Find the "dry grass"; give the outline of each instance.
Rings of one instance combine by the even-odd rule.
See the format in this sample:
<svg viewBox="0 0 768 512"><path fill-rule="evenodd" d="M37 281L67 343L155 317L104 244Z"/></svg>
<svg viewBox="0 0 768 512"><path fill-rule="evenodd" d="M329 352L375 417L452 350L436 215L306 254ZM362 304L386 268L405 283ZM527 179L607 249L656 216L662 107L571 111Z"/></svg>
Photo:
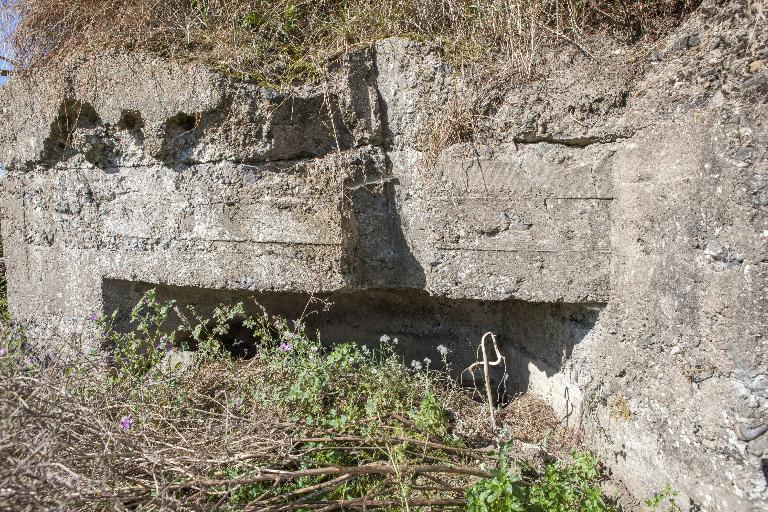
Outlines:
<svg viewBox="0 0 768 512"><path fill-rule="evenodd" d="M477 466L477 460L494 461L492 452L464 447L444 430L444 413L422 401L432 387L442 385L439 400L454 404L460 391L437 373L411 373L391 355L377 360L377 353L347 345L325 352L317 343L286 329L285 321L266 326L279 338L265 338L257 356L247 361L222 356L204 356L183 372L162 370L127 374L115 372L107 352L87 353L77 345L54 352L35 350L24 342L22 334L9 329L0 344L0 489L0 511L57 509L76 510L319 510L358 509L363 500L367 509L399 507L407 501L413 510L447 509L465 504L464 491L473 481L490 474ZM289 350L276 345L290 335Z"/></svg>
<svg viewBox="0 0 768 512"><path fill-rule="evenodd" d="M222 377L220 369L211 368L197 379L184 379L185 395L178 403L167 394L172 388L161 383L133 389L107 387L102 361L79 360L76 365L51 364L12 371L7 368L3 371L0 403L3 419L0 456L6 462L0 473L0 508L7 510L38 510L61 506L70 510L104 508L110 500L120 507L133 504L184 509L206 497L201 489L185 493L183 505L178 494L167 488L171 483L210 477L218 470L246 461L258 464L266 459L265 448L271 456L290 447L289 432L281 429L279 419L262 416L258 421L226 406L226 387L219 390L210 386L211 378ZM119 427L120 417L133 414L134 426L124 431Z"/></svg>
<svg viewBox="0 0 768 512"><path fill-rule="evenodd" d="M12 37L15 54L23 67L107 48L143 49L169 55L200 58L233 72L275 83L286 83L318 77L329 60L350 49L389 36L438 41L445 49L448 57L457 63L496 63L503 67L515 66L529 71L539 46L552 39L575 43L588 33L600 30L619 38L631 40L654 35L694 6L698 0L629 0L621 3L606 0L278 0L5 0L1 11L18 15L20 20Z"/></svg>
<svg viewBox="0 0 768 512"><path fill-rule="evenodd" d="M386 344L376 351L346 343L327 350L305 336L299 326L265 318L264 323L251 325L262 336L257 355L251 360L234 360L224 353L206 352L184 371L171 371L162 365L135 373L119 371L106 351L87 352L77 345L36 351L24 341L22 332L9 328L0 342L0 461L0 510L280 510L394 509L445 510L465 505L465 490L480 478L489 477L497 459L490 448L497 439L488 427L487 410L443 371L409 371ZM520 440L559 442L566 434L544 402L523 396L502 411L502 427ZM153 330L139 332L165 353L168 335ZM141 317L161 328L163 322L151 313ZM147 360L147 354L136 354L139 362ZM154 305L154 312L164 310L162 304ZM109 321L95 320L107 328Z"/></svg>
<svg viewBox="0 0 768 512"><path fill-rule="evenodd" d="M612 397L609 403L611 410L611 416L616 419L620 419L626 421L630 420L632 416L632 412L627 398L622 394L617 394Z"/></svg>
<svg viewBox="0 0 768 512"><path fill-rule="evenodd" d="M576 432L564 426L551 407L541 399L531 394L524 394L515 398L500 411L499 416L509 431L511 438L525 442L545 445L547 450L556 453L566 453L578 446L578 438Z"/></svg>
<svg viewBox="0 0 768 512"><path fill-rule="evenodd" d="M425 170L433 170L438 161L443 150L453 145L465 143L478 144L487 144L493 140L496 133L493 128L493 115L502 101L518 68L497 69L493 67L470 66L462 69L460 74L456 74L447 89L446 97L427 105L427 112L430 122L426 129L418 134L417 146L424 152L420 164Z"/></svg>
<svg viewBox="0 0 768 512"><path fill-rule="evenodd" d="M71 510L131 509L158 510L240 509L251 510L291 510L302 503L305 510L333 507L356 498L352 486L359 480L368 486L374 476L378 485L371 491L369 508L378 508L376 503L397 500L402 479L434 492L410 495L414 502L437 505L462 504L464 487L486 472L465 463L487 454L432 442L412 429L406 417L382 421L378 436L355 436L316 428L289 419L289 411L243 400L241 391L269 385L269 378L258 363L210 363L185 373L179 380L108 386L103 362L97 358L63 364L48 362L42 367L28 362L14 370L2 369L0 400L0 457L5 462L0 470L0 510L38 510L56 508ZM429 475L442 475L454 483L449 485L429 480ZM348 485L349 500L342 491L326 495L321 492ZM119 422L130 413L132 424L123 430ZM341 453L355 454L346 461L335 459ZM390 456L389 449L398 452L398 457Z"/></svg>

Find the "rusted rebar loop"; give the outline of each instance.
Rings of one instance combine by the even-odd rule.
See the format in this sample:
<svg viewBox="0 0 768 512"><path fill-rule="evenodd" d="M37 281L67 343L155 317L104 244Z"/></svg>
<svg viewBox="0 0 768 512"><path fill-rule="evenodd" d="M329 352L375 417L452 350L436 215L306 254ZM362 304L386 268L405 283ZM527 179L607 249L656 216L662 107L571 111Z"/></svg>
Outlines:
<svg viewBox="0 0 768 512"><path fill-rule="evenodd" d="M495 412L495 405L490 382L489 367L501 365L502 363L506 364L505 359L500 353L495 335L491 332L486 332L483 336L480 343L480 348L482 355L482 360L474 363L467 368L461 373L470 372L471 375L475 368L482 365L483 367L486 394L489 408L489 414L492 428L496 431L497 427ZM489 335L491 337L496 357L496 361L489 361L486 346L486 339Z"/></svg>

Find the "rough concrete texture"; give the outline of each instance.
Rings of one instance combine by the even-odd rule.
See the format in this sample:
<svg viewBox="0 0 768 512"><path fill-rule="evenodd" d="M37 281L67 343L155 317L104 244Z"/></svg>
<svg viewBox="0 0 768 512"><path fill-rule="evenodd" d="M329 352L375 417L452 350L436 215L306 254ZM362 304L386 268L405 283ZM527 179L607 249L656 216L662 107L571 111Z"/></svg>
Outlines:
<svg viewBox="0 0 768 512"><path fill-rule="evenodd" d="M384 333L402 338L407 358L437 360L436 345L447 344L460 364L469 363L485 330L497 331L510 365L512 391L529 389L547 398L570 424L582 426L589 443L636 497L645 497L671 483L684 510L727 511L768 510L768 365L766 361L766 278L768 271L768 38L760 9L742 2L705 3L680 28L647 53L626 46L598 63L567 47L541 66L540 79L510 83L485 99L482 113L484 138L458 137L436 147L432 136L466 89L430 45L390 39L348 56L328 83L279 93L233 80L200 65L163 62L150 56L111 54L90 58L46 76L18 77L1 90L0 160L7 171L3 186L2 225L11 312L39 339L55 339L85 330L89 313L127 307L145 289L158 285L160 294L203 306L254 295L276 314L299 315L311 293L334 303L327 312L311 317L326 339L352 338L371 343Z"/></svg>

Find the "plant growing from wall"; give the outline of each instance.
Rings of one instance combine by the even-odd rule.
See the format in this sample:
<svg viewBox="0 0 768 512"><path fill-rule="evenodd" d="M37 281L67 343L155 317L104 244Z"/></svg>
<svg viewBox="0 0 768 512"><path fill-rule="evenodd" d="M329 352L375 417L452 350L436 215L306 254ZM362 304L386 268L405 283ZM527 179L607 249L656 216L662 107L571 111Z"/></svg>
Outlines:
<svg viewBox="0 0 768 512"><path fill-rule="evenodd" d="M675 499L679 493L673 489L671 485L667 483L664 489L658 492L652 496L644 500L645 505L654 510L658 510L666 503L667 505L666 510L670 512L676 512L682 509L676 504Z"/></svg>

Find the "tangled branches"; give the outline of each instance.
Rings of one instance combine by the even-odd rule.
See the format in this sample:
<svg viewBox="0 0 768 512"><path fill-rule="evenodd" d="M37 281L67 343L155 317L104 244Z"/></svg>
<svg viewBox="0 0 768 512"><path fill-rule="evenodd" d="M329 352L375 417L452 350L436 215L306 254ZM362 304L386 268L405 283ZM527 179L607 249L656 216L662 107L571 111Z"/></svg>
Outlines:
<svg viewBox="0 0 768 512"><path fill-rule="evenodd" d="M477 463L492 460L492 454L465 446L448 432L447 417L438 397L429 390L439 386L438 372L416 373L406 369L386 343L374 351L344 343L329 351L305 336L301 328L280 320L264 324L251 318L249 323L263 340L257 357L247 361L227 357L214 338L204 340L208 348L186 369L144 363L161 359L146 347L164 347L170 338L161 329L169 308L147 298L135 314L139 325L157 326L113 338L122 369L113 368L107 356L78 353L69 359L37 355L18 344L0 356L0 407L1 419L0 457L7 462L0 470L0 510L140 508L144 510L190 510L227 508L249 510L316 510L392 508L394 503L417 507L461 507L467 485L490 474ZM242 313L236 307L220 318ZM207 324L217 333L226 325ZM398 384L382 385L394 377Z"/></svg>
<svg viewBox="0 0 768 512"><path fill-rule="evenodd" d="M148 293L132 312L137 330L123 334L109 331L109 319L100 320L113 353L70 351L60 357L35 352L16 334L0 342L0 461L0 510L248 510L253 511L401 509L406 510L448 510L469 507L469 490L509 475L498 473L500 459L482 413L483 407L442 370L407 368L395 351L396 340L383 335L374 349L346 342L328 349L304 333L303 323L247 316L241 304L217 309L212 318L191 329L198 349L183 368L167 364L168 357L185 349L164 326L173 304L159 303ZM249 328L259 344L252 360L234 359L220 342L233 318ZM528 468L514 479L514 487L536 485L537 472ZM473 421L486 426L467 435L460 429ZM502 430L513 431L513 419L503 421Z"/></svg>
<svg viewBox="0 0 768 512"><path fill-rule="evenodd" d="M107 508L111 504L129 508L191 510L232 504L247 510L346 509L388 507L400 499L402 485L406 485L414 506L462 505L465 484L489 473L470 464L489 455L480 450L451 446L431 439L405 418L387 417L378 424L380 435L345 435L300 423L288 422L279 407L236 407L238 387L253 385L265 375L254 364L213 363L184 378L147 384L140 389L107 386L105 380L94 379L101 371L97 364L89 368L81 362L79 367L34 367L28 364L11 374L5 368L0 403L3 419L0 457L8 463L0 470L0 507L4 510L45 509L57 506L77 511ZM127 427L119 419L130 410L135 421ZM235 382L217 386L236 375Z"/></svg>

